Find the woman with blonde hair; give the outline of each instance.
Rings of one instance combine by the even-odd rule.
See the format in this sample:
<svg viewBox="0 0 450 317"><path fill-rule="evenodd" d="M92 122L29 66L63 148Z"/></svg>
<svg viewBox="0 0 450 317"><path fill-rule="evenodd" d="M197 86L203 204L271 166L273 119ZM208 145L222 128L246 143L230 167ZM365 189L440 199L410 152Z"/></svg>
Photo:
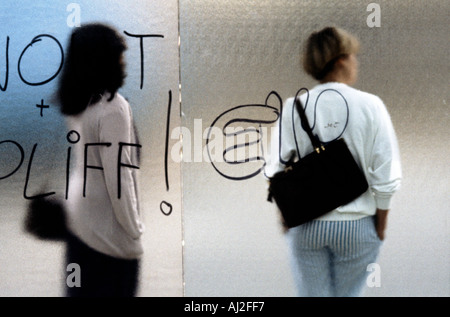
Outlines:
<svg viewBox="0 0 450 317"><path fill-rule="evenodd" d="M292 268L300 296L360 296L366 283L368 265L376 261L385 235L388 213L392 196L400 186L401 178L401 168L396 135L388 112L382 100L377 96L350 87L356 82L358 73L358 63L356 55L359 50L359 43L356 38L344 30L334 27L328 27L311 34L306 42L303 54L303 67L306 72L319 82L313 89L299 97L314 133L325 143L343 137L356 161L363 171L370 188L355 200L305 224L287 230L286 235L290 247ZM287 99L283 107L281 139L277 128L271 140L272 148L265 172L269 178L285 168L284 163L293 157L297 159L306 155L313 151L309 138L301 126L300 118L294 107L294 98Z"/></svg>

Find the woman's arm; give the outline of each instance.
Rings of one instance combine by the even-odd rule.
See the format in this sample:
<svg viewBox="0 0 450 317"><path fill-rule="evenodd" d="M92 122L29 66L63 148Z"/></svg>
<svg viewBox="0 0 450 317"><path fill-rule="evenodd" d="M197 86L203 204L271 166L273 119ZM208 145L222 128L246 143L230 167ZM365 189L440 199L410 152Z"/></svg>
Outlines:
<svg viewBox="0 0 450 317"><path fill-rule="evenodd" d="M136 156L131 152L138 150L136 142L133 137L133 126L128 107L120 104L110 104L113 109L103 116L100 121L100 140L111 143L110 147L104 147L101 152L101 158L104 171L106 185L116 219L125 231L134 239L138 239L144 231L144 226L140 219L139 210L139 203L137 177L137 168L138 162L132 161Z"/></svg>

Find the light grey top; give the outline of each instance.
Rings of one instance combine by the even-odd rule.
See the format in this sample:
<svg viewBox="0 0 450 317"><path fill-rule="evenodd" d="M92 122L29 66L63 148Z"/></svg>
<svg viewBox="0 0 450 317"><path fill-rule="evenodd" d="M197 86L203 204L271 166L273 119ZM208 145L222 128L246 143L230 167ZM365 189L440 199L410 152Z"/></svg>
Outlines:
<svg viewBox="0 0 450 317"><path fill-rule="evenodd" d="M137 155L137 147L129 144L136 144L136 137L134 131L132 112L129 104L120 94L116 94L112 100L108 101L109 95L105 95L95 104L88 106L86 110L79 115L69 117L68 122L69 128L78 132L80 136L80 141L72 145L75 161L75 165L71 169L67 204L68 218L68 226L71 232L88 245L99 252L115 257L129 259L139 258L143 252L140 236L144 231L144 225L140 216L138 177L138 169L131 166L138 166ZM120 198L119 195L119 178L120 180Z"/></svg>
<svg viewBox="0 0 450 317"><path fill-rule="evenodd" d="M318 85L309 91L309 98L306 109L306 114L311 127L313 127L313 133L318 135L321 141L327 142L340 137L344 139L355 159L362 169L369 184L369 189L363 195L346 205L342 206L320 218L322 220L352 220L375 214L377 208L389 210L392 196L399 188L402 176L400 158L397 140L390 116L382 100L376 96L353 88L345 84L332 82ZM281 156L286 162L293 154L297 154L297 149L293 131L292 114L294 97L286 100L283 107L282 124ZM270 177L285 167L279 160L279 129L274 129L271 139L271 149L265 170L266 176ZM306 133L301 127L300 117L294 108L294 123L300 156L304 156L314 150ZM307 94L302 94L300 99L305 107Z"/></svg>

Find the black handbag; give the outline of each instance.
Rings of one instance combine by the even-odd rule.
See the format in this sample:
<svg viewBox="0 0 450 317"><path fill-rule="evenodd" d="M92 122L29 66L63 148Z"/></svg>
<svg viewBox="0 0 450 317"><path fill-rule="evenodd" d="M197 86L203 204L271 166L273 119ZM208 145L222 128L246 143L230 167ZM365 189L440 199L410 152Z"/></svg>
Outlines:
<svg viewBox="0 0 450 317"><path fill-rule="evenodd" d="M51 196L43 196L43 195L31 200L28 204L24 220L23 228L25 232L40 240L57 241L65 241L67 236L66 217L66 212L62 202L58 199Z"/></svg>
<svg viewBox="0 0 450 317"><path fill-rule="evenodd" d="M306 132L314 148L313 152L301 158L294 163L287 163L285 170L274 175L270 180L268 200L275 201L281 213L285 227L290 228L306 223L356 199L368 189L368 184L363 173L354 159L345 142L342 138L326 143L321 142L316 134L314 136L300 101L296 95L295 100L296 107L301 119L302 127Z"/></svg>

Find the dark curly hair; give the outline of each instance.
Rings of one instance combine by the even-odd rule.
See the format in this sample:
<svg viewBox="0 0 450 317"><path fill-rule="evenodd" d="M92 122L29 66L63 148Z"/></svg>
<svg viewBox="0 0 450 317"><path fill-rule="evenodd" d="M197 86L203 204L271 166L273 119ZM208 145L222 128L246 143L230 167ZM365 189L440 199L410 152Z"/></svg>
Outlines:
<svg viewBox="0 0 450 317"><path fill-rule="evenodd" d="M113 28L107 25L96 23L91 23L74 29L71 35L66 55L66 60L61 75L57 94L61 107L61 112L66 115L75 115L84 111L89 104L93 104L99 101L104 93L109 92L111 95L110 100L112 100L118 89L123 85L125 76L125 67L121 60L123 53L127 48L124 38Z"/></svg>

